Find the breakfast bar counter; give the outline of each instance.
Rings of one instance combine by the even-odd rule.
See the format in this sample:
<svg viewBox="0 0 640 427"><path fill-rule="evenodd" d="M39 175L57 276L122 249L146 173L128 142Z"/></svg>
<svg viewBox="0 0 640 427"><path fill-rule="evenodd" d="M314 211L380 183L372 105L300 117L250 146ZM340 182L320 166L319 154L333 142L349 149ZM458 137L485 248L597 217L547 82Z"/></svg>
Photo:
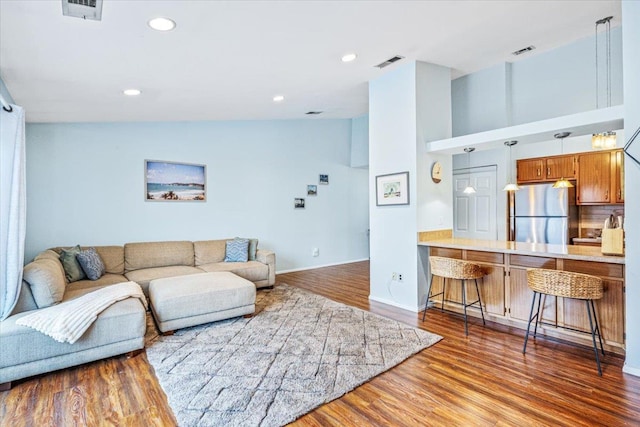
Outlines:
<svg viewBox="0 0 640 427"><path fill-rule="evenodd" d="M514 254L540 256L552 256L555 258L602 262L616 264L624 264L626 259L622 256L616 256L602 255L600 247L583 246L573 245L559 245L505 241L482 240L474 239L452 238L423 241L417 244L421 246L435 246L439 247L502 253L507 254Z"/></svg>
<svg viewBox="0 0 640 427"><path fill-rule="evenodd" d="M542 268L590 274L602 278L604 287L604 295L595 304L606 349L619 354L624 354L625 348L624 318L625 314L625 257L602 255L600 247L586 246L536 244L517 242L447 238L420 241L418 245L418 255L424 271L428 272L428 259L429 255L467 260L481 265L487 272L480 287L482 303L487 318L497 323L526 329L533 293L528 287L526 270L530 268ZM591 330L583 301L545 296L542 315L543 322L538 333L544 335L591 346L591 336L583 333ZM460 311L458 304L447 304L447 300L461 302L462 296L458 286L446 286L445 308L454 311ZM442 279L434 277L432 295L442 291ZM468 291L467 298L475 298L475 289ZM480 316L480 311L469 310L469 315ZM434 298L437 306L442 301Z"/></svg>

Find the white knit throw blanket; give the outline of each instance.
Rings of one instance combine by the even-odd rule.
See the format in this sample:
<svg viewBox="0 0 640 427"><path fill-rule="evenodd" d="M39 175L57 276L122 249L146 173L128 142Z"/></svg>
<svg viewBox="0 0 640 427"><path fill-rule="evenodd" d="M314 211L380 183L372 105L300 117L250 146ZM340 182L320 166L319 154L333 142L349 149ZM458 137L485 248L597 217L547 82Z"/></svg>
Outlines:
<svg viewBox="0 0 640 427"><path fill-rule="evenodd" d="M129 297L139 298L146 310L147 301L139 285L131 281L107 286L74 299L49 307L38 310L17 320L16 324L32 328L49 336L59 342L75 343L92 324L100 313L114 303Z"/></svg>

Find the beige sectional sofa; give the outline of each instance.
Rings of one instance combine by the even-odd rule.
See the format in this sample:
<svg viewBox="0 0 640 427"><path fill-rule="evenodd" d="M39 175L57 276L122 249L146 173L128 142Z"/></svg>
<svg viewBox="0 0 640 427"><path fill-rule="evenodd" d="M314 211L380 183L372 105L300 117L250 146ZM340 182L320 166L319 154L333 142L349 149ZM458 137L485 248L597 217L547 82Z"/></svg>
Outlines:
<svg viewBox="0 0 640 427"><path fill-rule="evenodd" d="M58 257L61 248L49 249L37 255L33 261L25 266L25 273L19 300L10 317L0 323L0 384L137 350L143 349L146 326L146 315L144 307L138 299L130 298L115 303L99 315L97 320L75 344L60 343L45 335L30 328L16 325L16 321L30 312L42 308L36 303L61 297L55 293L63 292L62 301L67 301L102 287L122 282L131 281L137 282L148 297L148 288L150 280L208 272L231 272L254 283L256 288L269 287L275 285L275 254L269 250L258 249L254 260L243 262L224 262L227 238L222 240L128 243L123 246L95 246L96 250L105 264L105 274L96 281L84 280L66 283L64 271Z"/></svg>

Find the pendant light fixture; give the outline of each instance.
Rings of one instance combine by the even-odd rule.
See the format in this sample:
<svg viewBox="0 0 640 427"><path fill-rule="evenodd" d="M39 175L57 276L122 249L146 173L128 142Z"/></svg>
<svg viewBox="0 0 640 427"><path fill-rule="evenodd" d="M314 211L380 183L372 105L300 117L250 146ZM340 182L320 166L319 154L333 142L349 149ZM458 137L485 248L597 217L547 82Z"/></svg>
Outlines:
<svg viewBox="0 0 640 427"><path fill-rule="evenodd" d="M463 191L463 193L468 194L472 194L476 192L476 190L471 184L471 180L470 173L468 173L468 184ZM470 153L474 151L476 149L473 147L467 147L463 149L467 154L468 172L470 169Z"/></svg>
<svg viewBox="0 0 640 427"><path fill-rule="evenodd" d="M507 183L503 189L503 191L516 191L520 189L517 183L512 182L512 166L511 147L519 142L514 140L512 141L504 141L504 145L508 147L509 151L509 160L507 165L508 175L508 179Z"/></svg>
<svg viewBox="0 0 640 427"><path fill-rule="evenodd" d="M568 180L563 177L560 178L562 179L560 179L554 183L552 187L555 188L570 188L575 186ZM563 156L564 152L564 138L565 138L571 134L571 132L562 132L554 135L555 138L560 139L561 143L561 153Z"/></svg>
<svg viewBox="0 0 640 427"><path fill-rule="evenodd" d="M606 58L605 62L606 66L606 107L611 107L611 25L610 21L614 17L610 16L596 21L595 30L595 38L596 92L596 109L599 109L599 57L598 52L599 48L598 39L598 26L603 24L607 26L605 32L606 40ZM611 149L616 147L616 133L612 131L597 133L592 135L592 149Z"/></svg>

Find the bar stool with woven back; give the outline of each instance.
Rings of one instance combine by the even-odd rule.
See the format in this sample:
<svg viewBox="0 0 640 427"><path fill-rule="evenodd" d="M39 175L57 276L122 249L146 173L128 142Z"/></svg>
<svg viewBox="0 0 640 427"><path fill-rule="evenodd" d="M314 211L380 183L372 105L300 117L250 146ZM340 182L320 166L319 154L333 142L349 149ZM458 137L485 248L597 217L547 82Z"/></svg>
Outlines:
<svg viewBox="0 0 640 427"><path fill-rule="evenodd" d="M535 339L539 320L542 294L565 298L584 300L586 305L594 351L599 375L602 376L600 360L596 343L596 334L599 341L602 354L605 354L595 308L594 300L599 299L603 296L603 284L601 278L586 274L554 270L536 268L527 270L527 282L530 289L534 292L532 301L530 314L523 349L523 355L526 351L531 323L535 319L533 335ZM537 295L538 299L537 308L534 315L534 307Z"/></svg>
<svg viewBox="0 0 640 427"><path fill-rule="evenodd" d="M486 324L483 312L480 294L477 279L484 277L485 273L483 269L477 264L467 261L450 258L434 256L430 256L429 259L431 274L431 278L422 320L424 322L430 299L437 296L442 295L442 305L441 310L444 310L446 283L447 279L456 279L461 281L462 293L462 304L464 311L465 333L468 337L467 312L467 307L478 304L482 318L483 324ZM478 299L470 303L466 303L466 297L465 282L468 280L474 280ZM442 292L432 295L431 292L434 276L438 276L443 278L443 285ZM446 300L449 302L459 303L455 301Z"/></svg>

